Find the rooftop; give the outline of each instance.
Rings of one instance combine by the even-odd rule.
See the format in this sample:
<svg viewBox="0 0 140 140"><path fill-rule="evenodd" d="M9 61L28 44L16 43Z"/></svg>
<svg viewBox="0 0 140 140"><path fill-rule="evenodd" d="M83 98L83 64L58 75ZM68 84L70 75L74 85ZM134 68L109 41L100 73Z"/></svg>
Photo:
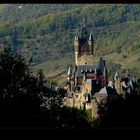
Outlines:
<svg viewBox="0 0 140 140"><path fill-rule="evenodd" d="M77 68L76 77L83 77L85 71L87 75L88 78L88 76L92 76L94 72L95 67L92 65L79 65Z"/></svg>
<svg viewBox="0 0 140 140"><path fill-rule="evenodd" d="M108 94L105 86L104 88L100 89L101 90L93 95L95 96L108 96Z"/></svg>
<svg viewBox="0 0 140 140"><path fill-rule="evenodd" d="M87 79L84 83L91 83L92 82L91 79Z"/></svg>

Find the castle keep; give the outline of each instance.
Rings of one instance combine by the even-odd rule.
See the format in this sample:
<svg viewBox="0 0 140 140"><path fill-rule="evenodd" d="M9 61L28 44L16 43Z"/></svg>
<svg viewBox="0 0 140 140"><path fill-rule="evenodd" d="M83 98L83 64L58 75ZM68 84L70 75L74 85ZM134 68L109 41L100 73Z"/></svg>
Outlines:
<svg viewBox="0 0 140 140"><path fill-rule="evenodd" d="M74 39L75 57L75 65L74 67L70 66L68 70L67 78L68 82L67 89L67 104L72 107L91 109L92 107L92 99L94 95L107 85L107 80L108 76L107 75L107 69L105 64L105 60L101 57L99 61L99 64L95 65L93 65L94 56L93 58L94 50L94 42L92 34L85 29L85 27L82 27L78 34L76 35ZM106 91L107 90L102 90L102 93L100 93L100 96L107 96Z"/></svg>
<svg viewBox="0 0 140 140"><path fill-rule="evenodd" d="M123 88L126 92L129 92L130 94L133 87L133 82L130 77L130 76L127 71L126 74L124 78L120 78L118 72L115 73L113 81L108 81L108 73L105 61L102 56L101 58L100 56L99 63L95 64L94 59L94 39L91 33L92 32L87 31L85 27L82 27L79 32L75 37L74 39L75 59L75 64L72 68L72 66L69 67L67 75L67 81L68 79L66 90L67 90L66 105L71 107L75 107L81 109L91 109L92 113L92 116L96 117L98 116L97 109L97 102L103 101L105 98L105 100L109 97L111 100L116 98L118 94L122 93Z"/></svg>

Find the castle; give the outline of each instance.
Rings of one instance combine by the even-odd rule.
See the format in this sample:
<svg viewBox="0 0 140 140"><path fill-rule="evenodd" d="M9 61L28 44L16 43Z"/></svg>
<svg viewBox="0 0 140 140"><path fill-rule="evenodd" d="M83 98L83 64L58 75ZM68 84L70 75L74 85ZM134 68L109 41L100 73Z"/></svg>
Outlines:
<svg viewBox="0 0 140 140"><path fill-rule="evenodd" d="M122 92L123 87L126 87L130 81L132 82L129 77L128 72L125 77L130 79L126 82L120 78L118 72L114 75L113 83L112 81L108 81L108 73L105 61L101 56L99 62L97 65L93 65L94 57L94 41L93 37L91 33L87 31L85 27L82 27L77 35L76 35L74 39L75 57L75 65L74 67L70 66L68 70L67 77L68 82L67 85L67 96L66 103L68 106L75 107L81 109L90 109L92 110L92 114L94 114L94 117L97 116L97 110L94 108L97 108L97 104L101 99L105 99L109 96L114 98L114 95L119 94ZM111 90L111 95L108 91L109 87Z"/></svg>

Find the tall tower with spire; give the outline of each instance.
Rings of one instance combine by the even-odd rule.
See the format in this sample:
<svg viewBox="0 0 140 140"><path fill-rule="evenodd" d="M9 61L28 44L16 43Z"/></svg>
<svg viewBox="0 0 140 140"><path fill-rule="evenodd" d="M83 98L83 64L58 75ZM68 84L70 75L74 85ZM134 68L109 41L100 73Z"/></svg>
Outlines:
<svg viewBox="0 0 140 140"><path fill-rule="evenodd" d="M85 22L80 29L78 34L75 36L74 40L75 56L75 64L76 66L81 65L90 64L88 65L92 64L93 58L94 43L92 34L90 33L92 32L87 31L85 27ZM84 22L87 20L83 20Z"/></svg>

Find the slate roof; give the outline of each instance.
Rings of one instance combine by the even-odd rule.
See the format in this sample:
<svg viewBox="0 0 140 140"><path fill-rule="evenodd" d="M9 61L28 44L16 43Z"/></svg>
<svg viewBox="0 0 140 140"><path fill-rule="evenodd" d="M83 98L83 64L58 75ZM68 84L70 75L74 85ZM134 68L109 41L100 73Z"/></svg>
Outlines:
<svg viewBox="0 0 140 140"><path fill-rule="evenodd" d="M98 68L100 71L101 76L102 75L104 71L105 65L105 59L104 61L102 57L100 57Z"/></svg>
<svg viewBox="0 0 140 140"><path fill-rule="evenodd" d="M69 76L72 75L72 70L70 65L69 67L67 75Z"/></svg>
<svg viewBox="0 0 140 140"><path fill-rule="evenodd" d="M102 88L99 92L99 94L103 94L107 95L107 91L105 86L104 88Z"/></svg>
<svg viewBox="0 0 140 140"><path fill-rule="evenodd" d="M97 96L108 96L107 90L105 86L104 88L100 89L100 91L94 94L95 98Z"/></svg>

